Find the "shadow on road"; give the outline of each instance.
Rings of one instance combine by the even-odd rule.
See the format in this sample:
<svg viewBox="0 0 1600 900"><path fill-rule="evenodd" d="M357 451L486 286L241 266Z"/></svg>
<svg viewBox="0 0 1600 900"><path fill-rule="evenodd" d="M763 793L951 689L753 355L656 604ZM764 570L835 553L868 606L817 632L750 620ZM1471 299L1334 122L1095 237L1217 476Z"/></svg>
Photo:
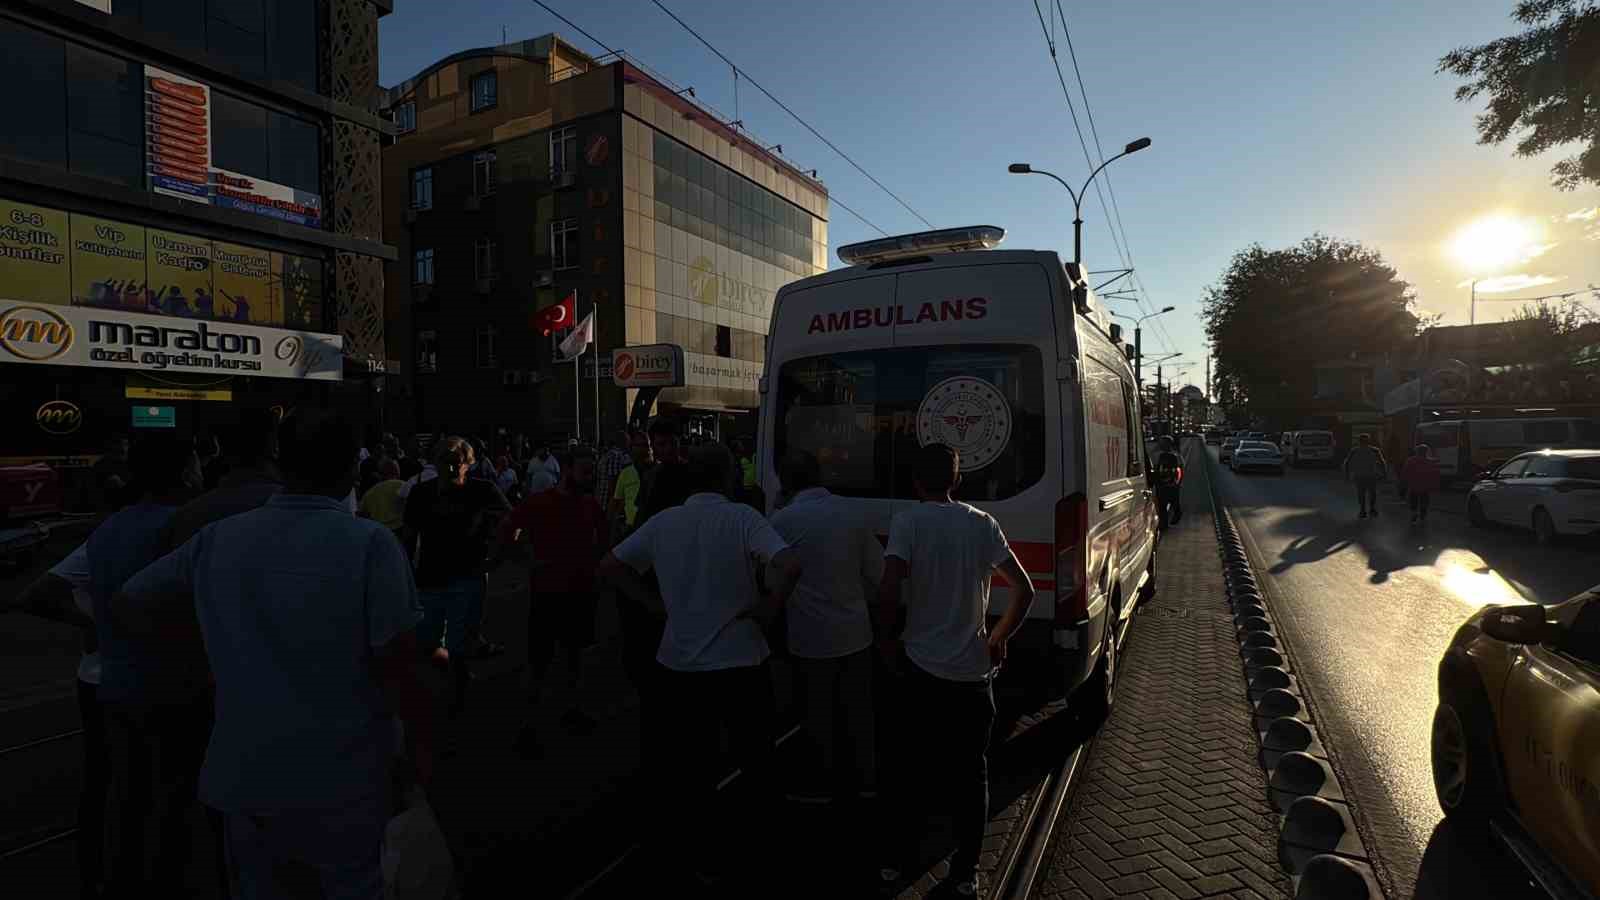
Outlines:
<svg viewBox="0 0 1600 900"><path fill-rule="evenodd" d="M1434 565L1445 544L1416 531L1407 532L1385 527L1382 519L1339 523L1320 511L1307 511L1282 518L1273 525L1273 532L1294 536L1290 544L1281 551L1278 559L1268 568L1271 575L1283 574L1296 566L1318 562L1354 546L1362 551L1371 574L1368 579L1371 584L1385 584L1392 573L1409 567Z"/></svg>
<svg viewBox="0 0 1600 900"><path fill-rule="evenodd" d="M1465 835L1449 821L1441 821L1435 829L1426 848L1411 896L1416 900L1460 900L1464 898L1493 898L1497 900L1544 900L1548 896L1534 883L1521 863L1502 847L1487 838L1476 838Z"/></svg>

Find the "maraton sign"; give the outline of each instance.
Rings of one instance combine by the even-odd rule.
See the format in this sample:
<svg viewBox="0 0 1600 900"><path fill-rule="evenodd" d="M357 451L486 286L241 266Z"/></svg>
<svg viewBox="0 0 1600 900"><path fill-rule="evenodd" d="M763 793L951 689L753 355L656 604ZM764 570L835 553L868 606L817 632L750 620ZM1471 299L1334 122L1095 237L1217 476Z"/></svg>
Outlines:
<svg viewBox="0 0 1600 900"><path fill-rule="evenodd" d="M927 322L941 322L966 319L978 320L986 317L988 297L969 298L922 303L918 306L896 304L879 307L859 308L813 315L806 334L827 333L840 331L915 325Z"/></svg>
<svg viewBox="0 0 1600 900"><path fill-rule="evenodd" d="M83 421L82 411L77 405L69 401L58 400L44 402L35 412L35 421L39 428L48 434L61 436L71 434L79 430Z"/></svg>
<svg viewBox="0 0 1600 900"><path fill-rule="evenodd" d="M629 388L650 387L672 387L684 385L685 368L683 351L680 346L672 344L658 344L618 348L612 351L611 373L614 384L619 387Z"/></svg>
<svg viewBox="0 0 1600 900"><path fill-rule="evenodd" d="M10 362L331 380L342 379L342 340L341 336L200 320L188 320L92 308L0 303L0 362Z"/></svg>

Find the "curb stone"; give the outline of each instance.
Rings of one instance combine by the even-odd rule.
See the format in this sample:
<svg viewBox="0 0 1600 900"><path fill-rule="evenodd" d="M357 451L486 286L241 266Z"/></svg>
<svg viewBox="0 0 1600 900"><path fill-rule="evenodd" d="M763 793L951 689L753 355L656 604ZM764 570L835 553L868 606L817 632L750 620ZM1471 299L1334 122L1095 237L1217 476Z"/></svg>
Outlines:
<svg viewBox="0 0 1600 900"><path fill-rule="evenodd" d="M1207 472L1226 590L1233 612L1260 745L1259 760L1268 778L1270 800L1279 813L1279 864L1292 876L1296 900L1366 900L1383 897L1345 794L1300 693L1299 684L1277 638L1275 625L1240 535L1210 473L1214 464L1205 452Z"/></svg>

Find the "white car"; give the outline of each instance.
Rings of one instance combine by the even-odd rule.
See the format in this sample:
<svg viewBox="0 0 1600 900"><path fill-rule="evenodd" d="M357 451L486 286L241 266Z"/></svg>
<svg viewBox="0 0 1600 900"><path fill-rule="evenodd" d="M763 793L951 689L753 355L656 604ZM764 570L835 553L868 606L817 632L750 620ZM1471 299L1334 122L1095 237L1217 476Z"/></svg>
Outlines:
<svg viewBox="0 0 1600 900"><path fill-rule="evenodd" d="M1269 469L1280 475L1284 473L1284 457L1276 445L1267 442L1242 440L1230 456L1230 468L1236 473L1252 470Z"/></svg>
<svg viewBox="0 0 1600 900"><path fill-rule="evenodd" d="M1517 455L1475 484L1469 493L1468 514L1472 524L1502 523L1532 529L1539 543L1548 544L1561 535L1591 535L1600 533L1600 450L1541 450Z"/></svg>
<svg viewBox="0 0 1600 900"><path fill-rule="evenodd" d="M1219 452L1219 462L1227 464L1230 460L1232 455L1241 439L1238 435L1228 435L1223 440Z"/></svg>

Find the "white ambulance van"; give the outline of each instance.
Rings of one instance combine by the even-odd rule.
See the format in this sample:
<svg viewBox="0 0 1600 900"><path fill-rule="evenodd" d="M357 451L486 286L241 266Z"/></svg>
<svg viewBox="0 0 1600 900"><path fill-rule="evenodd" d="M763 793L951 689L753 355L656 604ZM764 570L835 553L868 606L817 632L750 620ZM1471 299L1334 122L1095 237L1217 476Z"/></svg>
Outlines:
<svg viewBox="0 0 1600 900"><path fill-rule="evenodd" d="M1119 655L1136 603L1154 590L1157 511L1147 469L1137 389L1126 343L1077 270L1049 251L997 250L1005 231L983 226L912 234L844 246L837 252L848 267L791 283L777 292L763 379L758 464L769 510L781 501L775 462L792 449L806 450L820 459L827 488L860 504L885 539L894 513L915 503L911 463L918 446L940 441L960 451L962 480L955 497L995 515L1039 593L1012 646L1054 656L1064 693L1079 691L1087 704L1109 706ZM1011 594L997 575L989 613L995 618L1007 607Z"/></svg>

